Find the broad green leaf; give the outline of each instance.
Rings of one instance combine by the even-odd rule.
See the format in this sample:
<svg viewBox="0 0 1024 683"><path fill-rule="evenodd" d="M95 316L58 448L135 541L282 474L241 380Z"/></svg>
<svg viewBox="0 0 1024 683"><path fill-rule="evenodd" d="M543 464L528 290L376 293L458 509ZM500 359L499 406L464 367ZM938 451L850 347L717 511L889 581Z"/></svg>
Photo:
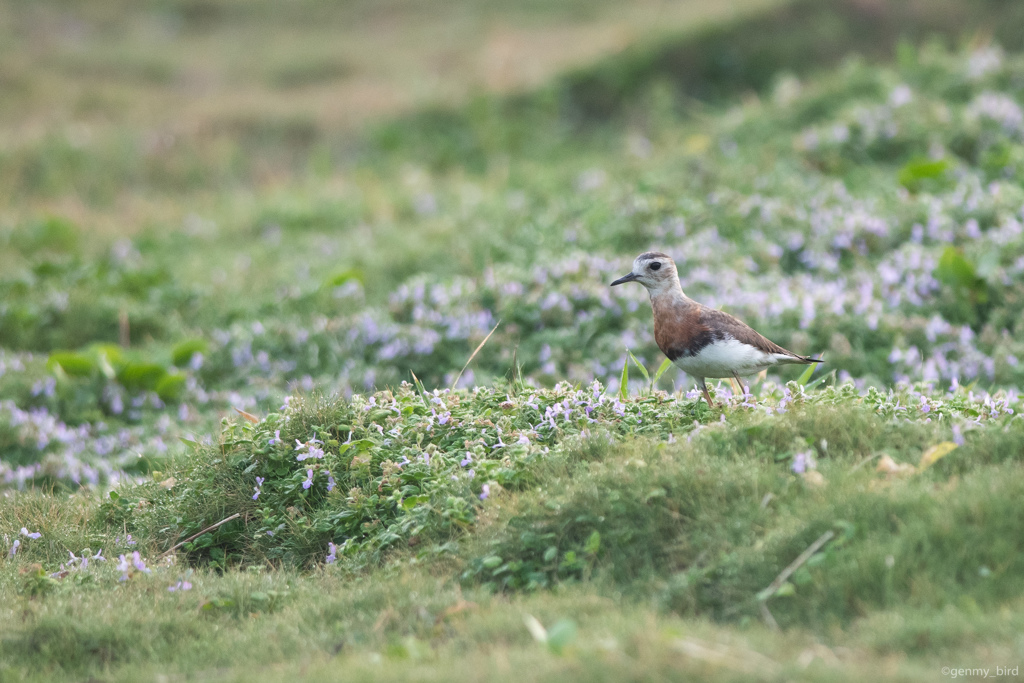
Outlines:
<svg viewBox="0 0 1024 683"><path fill-rule="evenodd" d="M960 250L949 245L943 252L935 269L934 274L937 279L945 284L972 290L976 289L982 285L973 262L966 258Z"/></svg>
<svg viewBox="0 0 1024 683"><path fill-rule="evenodd" d="M403 509L407 510L411 510L417 506L429 502L429 495L424 494L406 497L401 504Z"/></svg>
<svg viewBox="0 0 1024 683"><path fill-rule="evenodd" d="M118 376L118 381L127 388L131 390L139 390L143 389L154 390L167 373L164 367L155 363L130 363L121 370Z"/></svg>
<svg viewBox="0 0 1024 683"><path fill-rule="evenodd" d="M920 190L925 182L942 178L952 165L949 161L942 159L938 160L924 159L917 159L909 161L900 171L898 178L900 184L912 192L916 192Z"/></svg>
<svg viewBox="0 0 1024 683"><path fill-rule="evenodd" d="M628 369L629 361L628 357L624 361L624 363L620 379L619 396L620 400L625 400L628 396Z"/></svg>
<svg viewBox="0 0 1024 683"><path fill-rule="evenodd" d="M67 351L58 351L51 354L47 363L47 367L52 371L54 367L59 365L67 375L76 376L90 376L97 367L93 360L87 356L79 353Z"/></svg>
<svg viewBox="0 0 1024 683"><path fill-rule="evenodd" d="M596 555L600 549L601 539L600 533L595 529L589 536L584 547L584 552L590 555Z"/></svg>
<svg viewBox="0 0 1024 683"><path fill-rule="evenodd" d="M205 353L209 347L206 341L198 338L183 341L175 345L171 352L171 359L173 364L178 367L183 367L189 364L192 358L195 353Z"/></svg>
<svg viewBox="0 0 1024 683"><path fill-rule="evenodd" d="M546 640L549 650L556 655L562 654L566 647L576 638L577 632L577 626L574 621L567 619L562 619L555 623L551 628L547 630L547 636Z"/></svg>
<svg viewBox="0 0 1024 683"><path fill-rule="evenodd" d="M337 287L351 281L356 281L362 283L364 279L363 271L353 268L349 268L338 272L327 278L324 282L325 286L332 287Z"/></svg>
<svg viewBox="0 0 1024 683"><path fill-rule="evenodd" d="M178 399L185 388L186 380L185 376L180 374L168 374L159 380L153 388L163 401L173 401Z"/></svg>

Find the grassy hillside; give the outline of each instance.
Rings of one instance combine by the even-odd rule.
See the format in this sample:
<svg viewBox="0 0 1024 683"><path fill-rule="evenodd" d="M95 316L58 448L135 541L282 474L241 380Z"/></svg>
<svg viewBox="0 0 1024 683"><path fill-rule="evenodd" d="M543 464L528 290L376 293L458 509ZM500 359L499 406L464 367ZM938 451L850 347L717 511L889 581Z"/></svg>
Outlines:
<svg viewBox="0 0 1024 683"><path fill-rule="evenodd" d="M690 28L673 37L670 24L621 53L551 79L568 62L552 56L542 81L524 77L474 95L471 75L350 122L295 123L270 106L243 122L162 137L167 112L181 112L182 69L218 38L239 46L257 36L278 35L279 60L213 62L235 100L318 111L318 96L358 78L311 63L284 69L313 23L344 33L385 22L380 8L355 4L330 17L297 5L293 30L270 31L271 5L219 3L141 5L123 13L16 4L3 10L1 30L83 21L82 52L24 41L4 49L23 59L37 49L55 62L13 62L5 76L28 86L7 108L0 172L12 189L0 228L0 611L0 680L136 680L160 676L222 680L308 678L603 680L698 677L720 680L933 680L953 669L1020 665L1022 445L1024 205L1024 74L1015 3L798 3L737 3L749 19L693 29L714 14L699 2L660 7ZM688 295L736 314L794 352L823 353L827 365L752 379L750 396L723 382L713 390L722 407L709 408L655 347L643 289L607 287L640 252L654 247L673 254ZM505 9L465 2L407 31L427 43L448 12L534 26L649 25L611 5ZM40 121L41 135L16 135L62 87L63 78L124 99L123 118L77 128ZM179 38L148 54L156 19L172 21ZM395 3L395 23L416 26L424 7ZM126 26L106 55L96 37ZM394 66L393 88L416 74Z"/></svg>

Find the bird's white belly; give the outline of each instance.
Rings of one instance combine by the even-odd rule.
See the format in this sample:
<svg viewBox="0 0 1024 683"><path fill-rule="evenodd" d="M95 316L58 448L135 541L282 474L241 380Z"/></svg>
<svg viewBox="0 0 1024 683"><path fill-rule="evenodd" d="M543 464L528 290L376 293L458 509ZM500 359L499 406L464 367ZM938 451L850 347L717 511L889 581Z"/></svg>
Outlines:
<svg viewBox="0 0 1024 683"><path fill-rule="evenodd" d="M714 342L706 346L697 354L678 357L674 362L675 366L694 377L709 378L728 378L734 375L745 376L751 375L777 363L776 355L766 353L756 348L733 339Z"/></svg>

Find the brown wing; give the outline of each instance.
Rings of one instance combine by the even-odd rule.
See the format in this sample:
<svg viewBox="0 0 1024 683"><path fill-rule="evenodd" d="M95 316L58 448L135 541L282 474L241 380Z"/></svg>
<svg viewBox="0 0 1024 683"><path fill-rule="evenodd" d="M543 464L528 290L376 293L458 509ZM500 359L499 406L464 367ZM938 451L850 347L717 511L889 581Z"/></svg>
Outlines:
<svg viewBox="0 0 1024 683"><path fill-rule="evenodd" d="M735 317L722 311L701 306L699 316L699 321L702 326L714 331L724 337L730 337L770 354L779 354L791 357L794 361L803 363L822 362L821 360L798 355L786 349L771 341Z"/></svg>
<svg viewBox="0 0 1024 683"><path fill-rule="evenodd" d="M681 357L696 355L708 345L731 338L758 348L766 353L783 355L792 358L794 363L822 362L821 360L797 355L772 342L736 318L722 311L709 308L687 299L682 301L659 297L653 300L655 341L668 358L673 361Z"/></svg>

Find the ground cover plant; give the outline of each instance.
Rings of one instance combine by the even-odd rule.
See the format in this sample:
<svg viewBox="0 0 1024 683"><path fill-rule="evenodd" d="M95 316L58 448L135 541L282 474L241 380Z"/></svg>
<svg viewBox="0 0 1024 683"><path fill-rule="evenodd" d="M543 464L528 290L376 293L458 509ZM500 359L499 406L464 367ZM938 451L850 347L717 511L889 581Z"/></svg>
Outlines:
<svg viewBox="0 0 1024 683"><path fill-rule="evenodd" d="M1021 527L1021 274L1024 268L1024 57L1001 29L946 41L921 35L959 21L956 6L933 8L898 46L889 27L868 44L856 22L885 22L854 3L834 11L807 4L632 50L517 95L482 95L446 109L427 107L331 141L322 128L267 137L217 133L234 151L192 139L139 154L104 137L15 146L0 161L20 193L0 226L0 610L0 678L133 680L160 675L209 678L452 678L616 679L624 676L858 680L871 675L933 681L944 667L1019 666ZM641 250L670 252L689 296L738 315L789 349L825 355L825 366L753 379L749 391L720 382L714 409L657 353L644 292L607 288ZM759 26L823 37L838 15L850 25L830 54L819 37L788 42L794 55L771 53L742 38ZM129 202L140 222L111 229L126 166L155 163ZM273 76L272 83L345 78L324 60ZM213 162L233 155L210 198L199 191ZM1016 8L980 2L974 15L1012 21ZM260 185L249 172L264 161L280 181ZM799 54L820 60L812 74Z"/></svg>

